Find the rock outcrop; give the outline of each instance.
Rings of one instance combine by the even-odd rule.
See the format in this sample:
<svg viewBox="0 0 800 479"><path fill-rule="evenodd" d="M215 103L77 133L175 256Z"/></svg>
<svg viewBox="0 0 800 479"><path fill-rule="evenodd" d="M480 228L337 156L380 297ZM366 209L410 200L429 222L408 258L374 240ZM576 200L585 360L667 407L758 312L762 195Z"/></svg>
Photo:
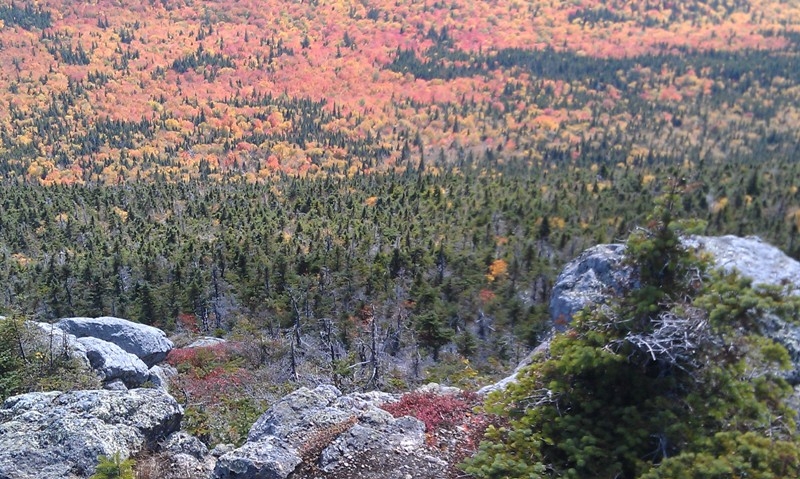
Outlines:
<svg viewBox="0 0 800 479"><path fill-rule="evenodd" d="M742 237L728 235L715 237L693 236L682 239L684 245L707 253L712 256L715 266L729 272L737 269L742 275L752 279L754 285L784 285L788 284L795 285L796 289L800 290L800 262L789 257L779 249L765 242L756 236Z"/></svg>
<svg viewBox="0 0 800 479"><path fill-rule="evenodd" d="M85 346L78 341L76 336L66 332L54 324L31 321L25 323L28 330L32 332L32 339L36 350L43 351L52 351L58 354L64 354L70 357L78 359L87 369L91 367Z"/></svg>
<svg viewBox="0 0 800 479"><path fill-rule="evenodd" d="M29 321L25 324L30 334L29 341L32 348L43 353L68 356L78 359L85 367L88 373L90 369L94 370L107 388L119 390L140 387L148 381L166 390L168 374L157 366L146 362L162 361L173 346L164 332L156 328L131 322L123 319L106 317L107 318L68 318L53 324Z"/></svg>
<svg viewBox="0 0 800 479"><path fill-rule="evenodd" d="M50 478L85 478L93 473L99 455L112 455L117 452L124 458L147 447L154 447L157 442L179 429L183 411L171 396L157 389L136 389L128 391L93 390L89 391L30 393L8 398L0 408L0 478L19 479Z"/></svg>
<svg viewBox="0 0 800 479"><path fill-rule="evenodd" d="M190 344L183 349L211 347L226 343L227 342L224 338L208 337L207 336L198 338Z"/></svg>
<svg viewBox="0 0 800 479"><path fill-rule="evenodd" d="M142 385L149 377L149 371L147 365L136 356L125 351L115 344L92 337L84 337L77 340L84 347L91 366L101 376L101 380L108 384L118 379L122 381L127 388L134 388Z"/></svg>
<svg viewBox="0 0 800 479"><path fill-rule="evenodd" d="M624 265L625 246L621 244L597 245L585 251L579 257L567 264L554 285L550 305L551 319L556 327L571 320L575 313L592 304L602 303L610 292L633 286L631 269ZM691 236L680 239L684 246L710 255L714 266L730 273L734 271L752 279L754 285L793 285L800 292L800 263L784 254L781 250L764 242L758 237L723 236L719 237Z"/></svg>
<svg viewBox="0 0 800 479"><path fill-rule="evenodd" d="M553 288L549 305L550 316L555 328L563 331L576 313L588 305L602 303L610 291L619 292L630 286L632 270L624 264L624 254L625 246L621 244L605 244L595 246L586 250L576 259L568 263L559 275Z"/></svg>
<svg viewBox="0 0 800 479"><path fill-rule="evenodd" d="M68 333L80 338L85 337L97 338L115 344L127 352L136 356L150 367L164 360L169 352L173 348L173 344L160 329L119 318L112 317L82 318L66 318L58 321L57 326Z"/></svg>
<svg viewBox="0 0 800 479"><path fill-rule="evenodd" d="M250 430L247 441L243 446L220 456L213 475L214 479L284 479L290 477L338 477L379 477L384 479L431 478L443 477L446 463L420 453L424 448L424 423L412 417L395 418L378 405L395 400L393 395L378 392L343 395L333 386L320 386L312 390L301 388L280 400L259 418ZM297 472L302 468L314 470L314 474Z"/></svg>
<svg viewBox="0 0 800 479"><path fill-rule="evenodd" d="M166 392L169 392L169 386L170 378L176 377L178 373L176 369L166 363L164 366L156 365L149 369L148 374L148 380L153 386Z"/></svg>
<svg viewBox="0 0 800 479"><path fill-rule="evenodd" d="M150 457L157 463L151 469L157 469L151 477L157 477L161 479L209 478L213 470L216 459L199 439L185 432L181 431L172 434L162 442L159 454Z"/></svg>
<svg viewBox="0 0 800 479"><path fill-rule="evenodd" d="M257 442L249 442L232 452L224 455L218 459L213 475L214 479L286 479L302 461L299 451L284 445L280 439L273 437L269 437Z"/></svg>

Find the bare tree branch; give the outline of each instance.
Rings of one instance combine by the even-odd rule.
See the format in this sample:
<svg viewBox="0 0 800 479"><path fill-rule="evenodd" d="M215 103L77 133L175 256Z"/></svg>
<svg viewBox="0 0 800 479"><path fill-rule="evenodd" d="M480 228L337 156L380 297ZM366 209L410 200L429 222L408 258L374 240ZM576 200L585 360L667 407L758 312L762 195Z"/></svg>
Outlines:
<svg viewBox="0 0 800 479"><path fill-rule="evenodd" d="M714 343L714 338L705 313L700 308L688 308L682 316L670 311L663 312L651 321L651 330L644 332L630 332L620 339L615 340L609 343L606 348L617 353L623 345L629 344L637 351L645 354L650 360L667 364L685 369L693 369L700 366L697 362L696 352L705 344Z"/></svg>

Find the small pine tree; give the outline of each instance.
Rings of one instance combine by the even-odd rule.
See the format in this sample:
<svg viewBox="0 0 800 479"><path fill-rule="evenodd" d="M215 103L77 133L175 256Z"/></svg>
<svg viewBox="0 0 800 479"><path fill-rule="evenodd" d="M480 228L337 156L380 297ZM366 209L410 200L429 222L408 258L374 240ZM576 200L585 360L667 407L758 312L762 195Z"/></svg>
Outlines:
<svg viewBox="0 0 800 479"><path fill-rule="evenodd" d="M18 318L12 317L0 319L0 401L14 394L22 392L23 387L23 383L22 379L25 365L25 362L20 354L20 332L23 326Z"/></svg>
<svg viewBox="0 0 800 479"><path fill-rule="evenodd" d="M422 345L430 350L432 357L434 361L438 360L440 349L444 346L449 343L452 337L452 330L448 329L438 314L433 311L428 311L421 314L416 317L415 326L419 340Z"/></svg>
<svg viewBox="0 0 800 479"><path fill-rule="evenodd" d="M133 459L128 458L123 460L119 452L115 452L111 457L101 455L98 459L98 464L95 473L90 479L134 479L134 472L133 468L135 463Z"/></svg>

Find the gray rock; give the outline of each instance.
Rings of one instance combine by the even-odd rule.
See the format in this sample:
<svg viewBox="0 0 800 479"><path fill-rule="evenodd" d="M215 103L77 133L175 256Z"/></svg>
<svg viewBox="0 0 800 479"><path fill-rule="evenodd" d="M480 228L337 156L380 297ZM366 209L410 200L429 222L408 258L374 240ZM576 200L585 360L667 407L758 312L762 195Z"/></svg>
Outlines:
<svg viewBox="0 0 800 479"><path fill-rule="evenodd" d="M389 393L378 391L372 391L361 393L353 393L336 398L332 405L336 408L348 411L362 412L377 409L382 405L388 403L396 402L398 397Z"/></svg>
<svg viewBox="0 0 800 479"><path fill-rule="evenodd" d="M171 378L177 375L177 371L171 366L165 364L164 366L156 365L149 369L148 374L148 380L155 388L160 389L166 392L169 392L169 383Z"/></svg>
<svg viewBox="0 0 800 479"><path fill-rule="evenodd" d="M116 379L103 384L103 389L114 391L128 391L128 387L125 384L121 379Z"/></svg>
<svg viewBox="0 0 800 479"><path fill-rule="evenodd" d="M416 389L415 392L426 394L434 394L440 396L452 395L456 395L461 394L462 390L456 387L448 386L441 385L437 383L432 382L421 386Z"/></svg>
<svg viewBox="0 0 800 479"><path fill-rule="evenodd" d="M63 330L80 338L85 337L92 337L104 340L115 344L127 352L135 355L150 367L164 360L168 352L173 348L173 344L160 329L119 318L111 317L86 318L79 317L62 319L56 324Z"/></svg>
<svg viewBox="0 0 800 479"><path fill-rule="evenodd" d="M220 457L215 468L213 478L218 479L286 479L302 461L299 452L291 447L287 447L286 443L276 437L268 437L256 442L248 442L241 447Z"/></svg>
<svg viewBox="0 0 800 479"><path fill-rule="evenodd" d="M568 263L559 275L553 288L549 307L550 317L557 329L563 330L578 311L591 304L602 303L610 291L618 292L630 286L632 270L623 264L625 246L620 244L606 244L593 247L586 250L576 259Z"/></svg>
<svg viewBox="0 0 800 479"><path fill-rule="evenodd" d="M210 337L202 337L197 339L193 342L184 348L190 348L211 347L215 346L219 344L223 344L227 342L224 338Z"/></svg>
<svg viewBox="0 0 800 479"><path fill-rule="evenodd" d="M173 433L162 442L158 453L142 458L137 464L146 471L146 477L165 479L197 479L210 477L217 459L209 454L207 448L199 439L183 431Z"/></svg>
<svg viewBox="0 0 800 479"><path fill-rule="evenodd" d="M92 337L83 337L76 340L85 347L86 354L92 367L101 375L101 379L106 383L119 379L129 388L138 387L148 380L149 373L147 365L136 356L125 351L115 344Z"/></svg>
<svg viewBox="0 0 800 479"><path fill-rule="evenodd" d="M619 244L606 244L589 248L574 260L567 264L554 285L549 308L554 330L564 330L576 313L588 306L603 303L611 292L619 292L627 288L636 286L632 279L633 271L624 264L625 245ZM758 237L723 236L719 237L692 236L681 238L682 245L699 253L709 253L714 266L730 273L734 271L752 279L754 285L776 285L785 287L788 293L800 295L800 263L787 256L779 249L764 242ZM773 315L761 319L762 333L786 347L795 366L785 375L792 384L800 384L800 327L785 322ZM537 354L538 347L517 368L513 374L497 383L482 388L479 392L486 393L503 389L509 384L515 382L520 369L528 365ZM545 354L549 342L545 341L543 345Z"/></svg>
<svg viewBox="0 0 800 479"><path fill-rule="evenodd" d="M558 277L554 286L549 307L551 318L557 328L571 320L575 313L588 306L602 303L610 292L619 292L626 288L635 286L632 282L632 270L624 265L625 246L621 244L607 244L589 248L577 258L569 263ZM795 293L800 290L800 263L787 256L779 249L764 242L758 237L723 236L719 237L691 236L680 239L685 247L710 254L714 266L729 273L735 271L752 279L754 285L792 285Z"/></svg>
<svg viewBox="0 0 800 479"><path fill-rule="evenodd" d="M332 385L323 385L311 390L303 387L284 397L270 408L254 423L248 434L247 442L256 442L271 435L287 441L294 445L299 445L309 428L314 426L323 427L345 420L350 417L349 411L329 407L342 393Z"/></svg>
<svg viewBox="0 0 800 479"><path fill-rule="evenodd" d="M166 470L160 470L158 475L150 476L160 479L205 479L210 477L215 465L214 457L210 457L203 460L199 460L188 454L167 454L160 456L163 462L166 467L161 466Z"/></svg>
<svg viewBox="0 0 800 479"><path fill-rule="evenodd" d="M94 471L98 456L118 453L125 458L147 447L153 447L159 440L178 429L182 416L182 409L171 396L155 389L138 389L124 392L103 390L90 391L31 393L8 398L0 409L0 477L18 479L69 477L88 478Z"/></svg>
<svg viewBox="0 0 800 479"><path fill-rule="evenodd" d="M219 457L232 451L236 449L233 444L217 444L210 452L210 454L215 457Z"/></svg>
<svg viewBox="0 0 800 479"><path fill-rule="evenodd" d="M209 453L208 449L199 439L184 431L180 431L171 434L162 442L161 450L175 454L186 454L201 460L205 458Z"/></svg>
<svg viewBox="0 0 800 479"><path fill-rule="evenodd" d="M333 472L345 461L361 453L369 451L390 451L396 454L411 453L418 449L424 444L425 436L425 425L420 421L411 417L403 417L395 419L391 414L382 410L369 410L361 413L357 424L333 440L330 445L322 450L319 461L319 465L324 472Z"/></svg>
<svg viewBox="0 0 800 479"><path fill-rule="evenodd" d="M550 304L551 318L556 329L563 329L577 312L585 307L604 302L609 292L635 286L632 282L632 270L623 264L625 245L599 245L589 249L567 265L554 286ZM800 294L800 263L784 254L781 250L755 237L723 236L719 237L691 236L680 239L683 245L701 254L705 253L710 255L714 267L730 273L735 271L753 280L753 285L783 286L789 294ZM786 347L795 366L785 376L793 384L800 383L800 327L786 322L774 316L768 316L761 320L761 333Z"/></svg>
<svg viewBox="0 0 800 479"><path fill-rule="evenodd" d="M325 472L332 473L340 468L376 453L393 456L410 455L424 446L424 423L412 417L396 418L378 406L397 399L390 394L377 392L343 395L334 386L319 386L314 389L301 388L281 399L259 418L252 427L245 445L220 457L214 472L214 478L273 478L284 479L302 463L316 462Z"/></svg>
<svg viewBox="0 0 800 479"><path fill-rule="evenodd" d="M36 344L36 348L43 351L58 351L70 357L78 359L87 369L91 367L84 345L79 342L77 337L64 331L55 324L31 321L27 321L25 324L34 334L34 340Z"/></svg>
<svg viewBox="0 0 800 479"><path fill-rule="evenodd" d="M754 285L793 285L796 290L800 287L800 263L784 254L781 250L765 242L756 236L742 237L728 235L719 237L693 236L681 239L684 245L708 253L712 256L715 266L729 272L735 270L752 279Z"/></svg>

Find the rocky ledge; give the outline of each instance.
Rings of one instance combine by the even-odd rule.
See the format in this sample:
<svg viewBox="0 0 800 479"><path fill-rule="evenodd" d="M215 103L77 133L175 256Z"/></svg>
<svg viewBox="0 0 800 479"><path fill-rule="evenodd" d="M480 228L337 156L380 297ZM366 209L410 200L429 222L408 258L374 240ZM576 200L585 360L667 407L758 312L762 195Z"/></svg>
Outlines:
<svg viewBox="0 0 800 479"><path fill-rule="evenodd" d="M132 386L146 379L157 385L165 383L164 374L154 362L162 359L173 346L161 331L117 318L72 318L53 325L31 323L45 343L63 346L68 353L81 359L104 379L106 387L117 385L123 390L32 393L8 398L0 408L0 479L23 479L49 477L85 479L94 472L98 456L119 453L123 458L147 450L167 464L158 477L169 479L435 479L452 477L448 462L458 462L428 445L424 423L411 417L394 417L380 406L398 399L394 395L377 392L344 395L332 385L298 389L271 406L250 429L246 443L238 448L224 444L210 451L197 439L179 430L183 410L164 389L126 389L122 382ZM635 286L633 273L624 263L625 245L601 245L591 248L565 267L555 286L550 306L554 329L566 328L576 312L587 306L605 301L610 291ZM755 284L780 285L788 289L800 286L800 264L757 238L717 237L693 237L682 240L685 246L709 253L717 267L753 278ZM763 332L786 346L796 366L789 380L800 384L800 327L774 318L763 318ZM516 379L512 376L485 391L502 388ZM546 356L547 342L536 350ZM434 394L449 394L440 387Z"/></svg>
<svg viewBox="0 0 800 479"><path fill-rule="evenodd" d="M425 426L421 421L410 417L396 418L378 406L397 400L391 394L377 392L343 395L335 387L327 385L313 389L301 388L283 398L260 417L250 430L247 441L243 446L220 457L213 474L214 479L359 478L406 479L411 477L425 479L442 478L447 466L445 462L425 453Z"/></svg>
<svg viewBox="0 0 800 479"><path fill-rule="evenodd" d="M85 478L93 473L99 456L118 453L125 458L145 448L153 447L157 442L179 429L183 411L174 398L162 391L154 389L137 389L128 391L93 390L89 391L32 393L11 397L5 401L0 409L0 479L68 478Z"/></svg>
<svg viewBox="0 0 800 479"><path fill-rule="evenodd" d="M555 283L549 307L551 318L556 327L568 324L576 313L589 305L602 303L611 291L618 292L622 289L634 286L632 279L632 270L624 264L625 244L608 244L591 247L565 266ZM800 291L800 262L789 257L779 249L753 236L744 238L733 236L710 237L704 236L689 236L681 239L683 246L710 255L713 266L729 273L735 271L753 280L753 285L793 285L795 295Z"/></svg>
<svg viewBox="0 0 800 479"><path fill-rule="evenodd" d="M169 352L173 347L173 343L168 339L163 331L157 328L114 317L101 317L95 318L78 317L61 319L56 325L60 329L79 338L90 337L105 341L114 344L126 352L132 354L151 367L164 360Z"/></svg>
<svg viewBox="0 0 800 479"><path fill-rule="evenodd" d="M66 318L52 324L28 321L27 326L33 333L33 339L38 350L47 351L53 348L79 360L87 370L93 370L107 389L137 388L149 382L156 386L166 389L167 385L164 371L156 364L165 359L173 345L164 332L157 328L114 317L100 317L96 318Z"/></svg>

